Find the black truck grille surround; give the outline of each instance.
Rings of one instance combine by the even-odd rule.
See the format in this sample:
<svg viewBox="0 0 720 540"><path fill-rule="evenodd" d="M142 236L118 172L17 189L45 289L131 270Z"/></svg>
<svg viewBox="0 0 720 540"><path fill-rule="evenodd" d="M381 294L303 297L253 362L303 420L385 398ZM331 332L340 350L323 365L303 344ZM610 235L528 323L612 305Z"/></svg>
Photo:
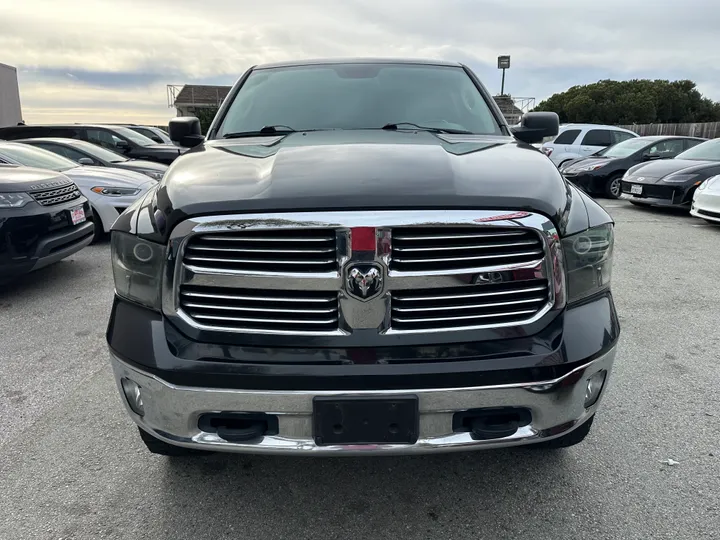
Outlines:
<svg viewBox="0 0 720 540"><path fill-rule="evenodd" d="M490 267L512 263L536 261L543 258L543 243L538 234L531 230L524 229L495 227L484 229L476 227L438 228L420 227L394 228L392 234L392 252L390 269L405 272L440 271L482 267Z"/></svg>
<svg viewBox="0 0 720 540"><path fill-rule="evenodd" d="M549 293L547 280L537 279L503 284L491 284L476 288L461 287L410 291L400 291L392 293L391 307L392 317L392 327L397 330L422 330L444 328L457 328L504 323L522 322L538 313L549 301Z"/></svg>
<svg viewBox="0 0 720 540"><path fill-rule="evenodd" d="M187 265L204 269L271 273L288 272L307 273L337 271L336 242L334 230L322 229L244 231L215 234L205 234L192 237L186 248L184 259Z"/></svg>
<svg viewBox="0 0 720 540"><path fill-rule="evenodd" d="M180 291L180 304L184 311L201 325L231 329L251 329L284 332L327 332L338 328L338 294L330 292L294 291L199 287L184 286Z"/></svg>
<svg viewBox="0 0 720 540"><path fill-rule="evenodd" d="M30 195L35 201L44 206L51 206L63 203L77 199L81 197L81 194L74 182L63 187L45 190L40 190L29 192Z"/></svg>
<svg viewBox="0 0 720 540"><path fill-rule="evenodd" d="M178 225L171 235L169 260L173 270L163 284L163 311L194 339L214 339L202 332L244 333L253 344L266 343L276 346L317 346L317 336L323 336L323 346L365 347L373 334L391 344L393 334L417 334L419 342L436 343L478 339L474 331L505 327L527 329L564 302L565 279L559 235L551 221L536 213L512 211L429 210L425 211L343 211L248 214L191 218Z"/></svg>

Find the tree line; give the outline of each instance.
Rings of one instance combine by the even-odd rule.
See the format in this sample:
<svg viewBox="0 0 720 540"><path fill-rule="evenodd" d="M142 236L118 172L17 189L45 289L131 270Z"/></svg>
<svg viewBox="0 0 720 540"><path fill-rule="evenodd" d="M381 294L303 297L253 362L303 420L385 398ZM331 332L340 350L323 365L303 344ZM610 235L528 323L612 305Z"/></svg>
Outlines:
<svg viewBox="0 0 720 540"><path fill-rule="evenodd" d="M561 123L594 123L614 125L626 124L720 122L720 104L704 96L698 91L694 82L689 80L668 81L664 80L635 79L627 81L602 80L596 83L571 87L567 91L555 94L540 103L534 110L555 112L559 115Z"/></svg>

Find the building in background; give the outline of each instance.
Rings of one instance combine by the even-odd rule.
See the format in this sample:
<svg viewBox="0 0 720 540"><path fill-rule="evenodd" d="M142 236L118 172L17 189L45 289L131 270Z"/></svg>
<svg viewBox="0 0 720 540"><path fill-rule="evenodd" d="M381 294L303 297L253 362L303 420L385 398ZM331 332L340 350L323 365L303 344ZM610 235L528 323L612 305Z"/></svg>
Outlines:
<svg viewBox="0 0 720 540"><path fill-rule="evenodd" d="M0 127L14 126L22 121L22 115L17 74L17 68L0 63Z"/></svg>
<svg viewBox="0 0 720 540"><path fill-rule="evenodd" d="M167 85L168 106L176 108L177 116L197 116L201 115L203 109L217 110L222 102L230 91L231 86L191 85Z"/></svg>
<svg viewBox="0 0 720 540"><path fill-rule="evenodd" d="M493 96L494 99L504 116L509 125L514 125L519 123L521 118L525 113L534 108L535 104L535 98L530 98L518 97L514 98L511 96L506 94Z"/></svg>

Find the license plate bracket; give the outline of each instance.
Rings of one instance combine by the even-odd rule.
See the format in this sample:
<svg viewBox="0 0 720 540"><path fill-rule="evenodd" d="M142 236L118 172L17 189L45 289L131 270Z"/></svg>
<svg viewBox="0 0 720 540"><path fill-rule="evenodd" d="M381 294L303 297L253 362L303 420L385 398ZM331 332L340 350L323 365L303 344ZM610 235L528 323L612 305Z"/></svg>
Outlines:
<svg viewBox="0 0 720 540"><path fill-rule="evenodd" d="M80 206L69 209L72 224L77 225L86 221L86 218L83 206Z"/></svg>
<svg viewBox="0 0 720 540"><path fill-rule="evenodd" d="M630 193L636 195L641 195L643 190L643 186L641 185L633 184L630 189Z"/></svg>
<svg viewBox="0 0 720 540"><path fill-rule="evenodd" d="M335 445L414 444L419 438L419 404L417 395L405 395L387 398L344 396L340 397L315 397L313 401L313 430L315 442L318 446Z"/></svg>

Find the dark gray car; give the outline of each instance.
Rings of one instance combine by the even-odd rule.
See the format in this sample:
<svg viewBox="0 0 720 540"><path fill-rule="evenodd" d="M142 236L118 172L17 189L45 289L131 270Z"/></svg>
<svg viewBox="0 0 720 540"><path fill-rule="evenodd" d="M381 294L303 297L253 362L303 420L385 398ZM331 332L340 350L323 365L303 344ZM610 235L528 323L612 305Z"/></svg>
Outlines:
<svg viewBox="0 0 720 540"><path fill-rule="evenodd" d="M107 149L85 141L75 139L49 138L40 138L26 139L17 141L47 150L67 158L79 164L86 165L113 167L140 172L156 180L160 180L169 166L163 164L144 160L130 159L122 155Z"/></svg>

